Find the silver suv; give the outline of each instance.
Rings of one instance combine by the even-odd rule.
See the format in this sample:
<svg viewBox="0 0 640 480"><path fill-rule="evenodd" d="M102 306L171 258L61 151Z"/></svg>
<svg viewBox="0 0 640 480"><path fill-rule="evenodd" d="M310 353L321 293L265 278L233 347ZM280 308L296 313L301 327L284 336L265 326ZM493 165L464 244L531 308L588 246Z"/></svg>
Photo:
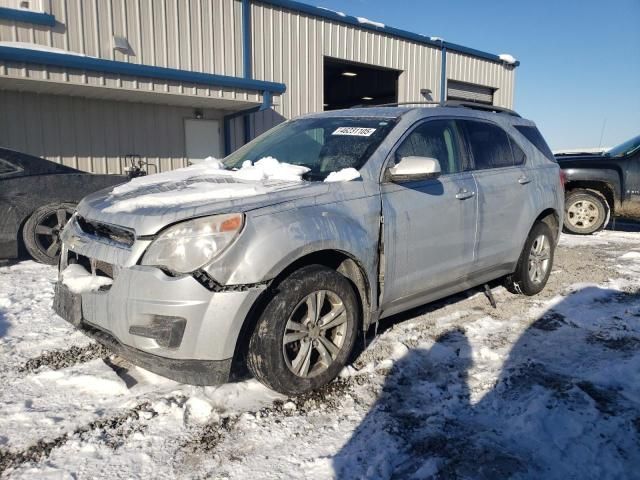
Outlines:
<svg viewBox="0 0 640 480"><path fill-rule="evenodd" d="M284 394L297 394L330 382L349 360L358 336L383 318L499 278L514 293L533 295L543 290L550 273L563 213L563 187L558 165L542 152L547 147L533 123L507 111L485 111L461 104L430 107L387 107L354 109L310 115L279 125L221 161L212 159L186 169L142 178L85 198L63 232L63 249L54 305L58 314L136 364L181 382L208 386L228 381L233 364L246 365L258 380Z"/></svg>

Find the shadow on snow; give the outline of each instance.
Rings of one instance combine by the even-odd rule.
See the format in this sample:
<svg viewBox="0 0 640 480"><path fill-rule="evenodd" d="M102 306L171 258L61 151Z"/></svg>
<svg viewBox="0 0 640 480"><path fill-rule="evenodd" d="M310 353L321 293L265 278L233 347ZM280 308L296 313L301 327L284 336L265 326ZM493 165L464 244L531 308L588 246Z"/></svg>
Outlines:
<svg viewBox="0 0 640 480"><path fill-rule="evenodd" d="M395 363L386 380L381 395L347 443L332 461L337 478L448 478L498 479L503 478L633 478L640 467L640 294L588 287L571 294L533 323L521 336L511 350L492 389L473 404L469 386L495 381L489 377L469 379L475 374L472 348L463 328L443 333L430 349L414 349Z"/></svg>

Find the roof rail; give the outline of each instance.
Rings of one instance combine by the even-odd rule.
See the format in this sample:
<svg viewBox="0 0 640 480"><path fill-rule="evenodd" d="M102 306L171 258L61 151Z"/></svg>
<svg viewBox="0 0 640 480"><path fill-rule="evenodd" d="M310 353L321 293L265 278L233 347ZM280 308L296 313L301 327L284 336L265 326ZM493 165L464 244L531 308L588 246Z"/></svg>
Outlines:
<svg viewBox="0 0 640 480"><path fill-rule="evenodd" d="M471 102L449 100L444 102L436 101L425 101L403 102L398 102L374 105L371 104L367 105L359 105L349 108L367 108L388 107L392 107L414 105L429 105L445 107L463 107L472 109L506 114L520 118L522 117L515 111L502 107Z"/></svg>
<svg viewBox="0 0 640 480"><path fill-rule="evenodd" d="M478 110L487 111L498 113L503 113L520 118L522 117L516 112L510 109L493 105L490 105L479 103L460 101L449 100L444 102L442 106L451 107L464 107Z"/></svg>

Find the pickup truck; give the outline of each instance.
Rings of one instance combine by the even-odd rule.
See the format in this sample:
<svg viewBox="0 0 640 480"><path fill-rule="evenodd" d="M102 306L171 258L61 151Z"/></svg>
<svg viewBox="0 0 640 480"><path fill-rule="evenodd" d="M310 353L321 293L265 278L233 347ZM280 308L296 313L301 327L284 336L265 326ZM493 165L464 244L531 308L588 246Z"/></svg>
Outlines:
<svg viewBox="0 0 640 480"><path fill-rule="evenodd" d="M564 228L567 232L584 235L591 234L605 227L611 216L640 219L640 135L600 154L570 153L556 154L555 157L566 177L565 192L565 205Z"/></svg>

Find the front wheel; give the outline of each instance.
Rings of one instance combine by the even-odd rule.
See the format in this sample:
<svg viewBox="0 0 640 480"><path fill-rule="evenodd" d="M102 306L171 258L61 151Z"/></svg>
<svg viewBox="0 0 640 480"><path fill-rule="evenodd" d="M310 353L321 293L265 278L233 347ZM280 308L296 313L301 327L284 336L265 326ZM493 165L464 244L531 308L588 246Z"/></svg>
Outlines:
<svg viewBox="0 0 640 480"><path fill-rule="evenodd" d="M341 274L324 266L312 265L296 271L278 285L277 292L269 302L258 322L249 342L248 368L259 381L276 391L288 395L297 395L317 388L328 383L337 376L348 360L355 344L359 321L359 310L356 294L350 282Z"/></svg>
<svg viewBox="0 0 640 480"><path fill-rule="evenodd" d="M509 291L513 293L525 294L529 296L537 294L544 289L550 275L553 263L555 248L554 238L550 228L546 223L540 222L535 224L529 234L518 262L516 270L513 274L507 277L506 286Z"/></svg>

